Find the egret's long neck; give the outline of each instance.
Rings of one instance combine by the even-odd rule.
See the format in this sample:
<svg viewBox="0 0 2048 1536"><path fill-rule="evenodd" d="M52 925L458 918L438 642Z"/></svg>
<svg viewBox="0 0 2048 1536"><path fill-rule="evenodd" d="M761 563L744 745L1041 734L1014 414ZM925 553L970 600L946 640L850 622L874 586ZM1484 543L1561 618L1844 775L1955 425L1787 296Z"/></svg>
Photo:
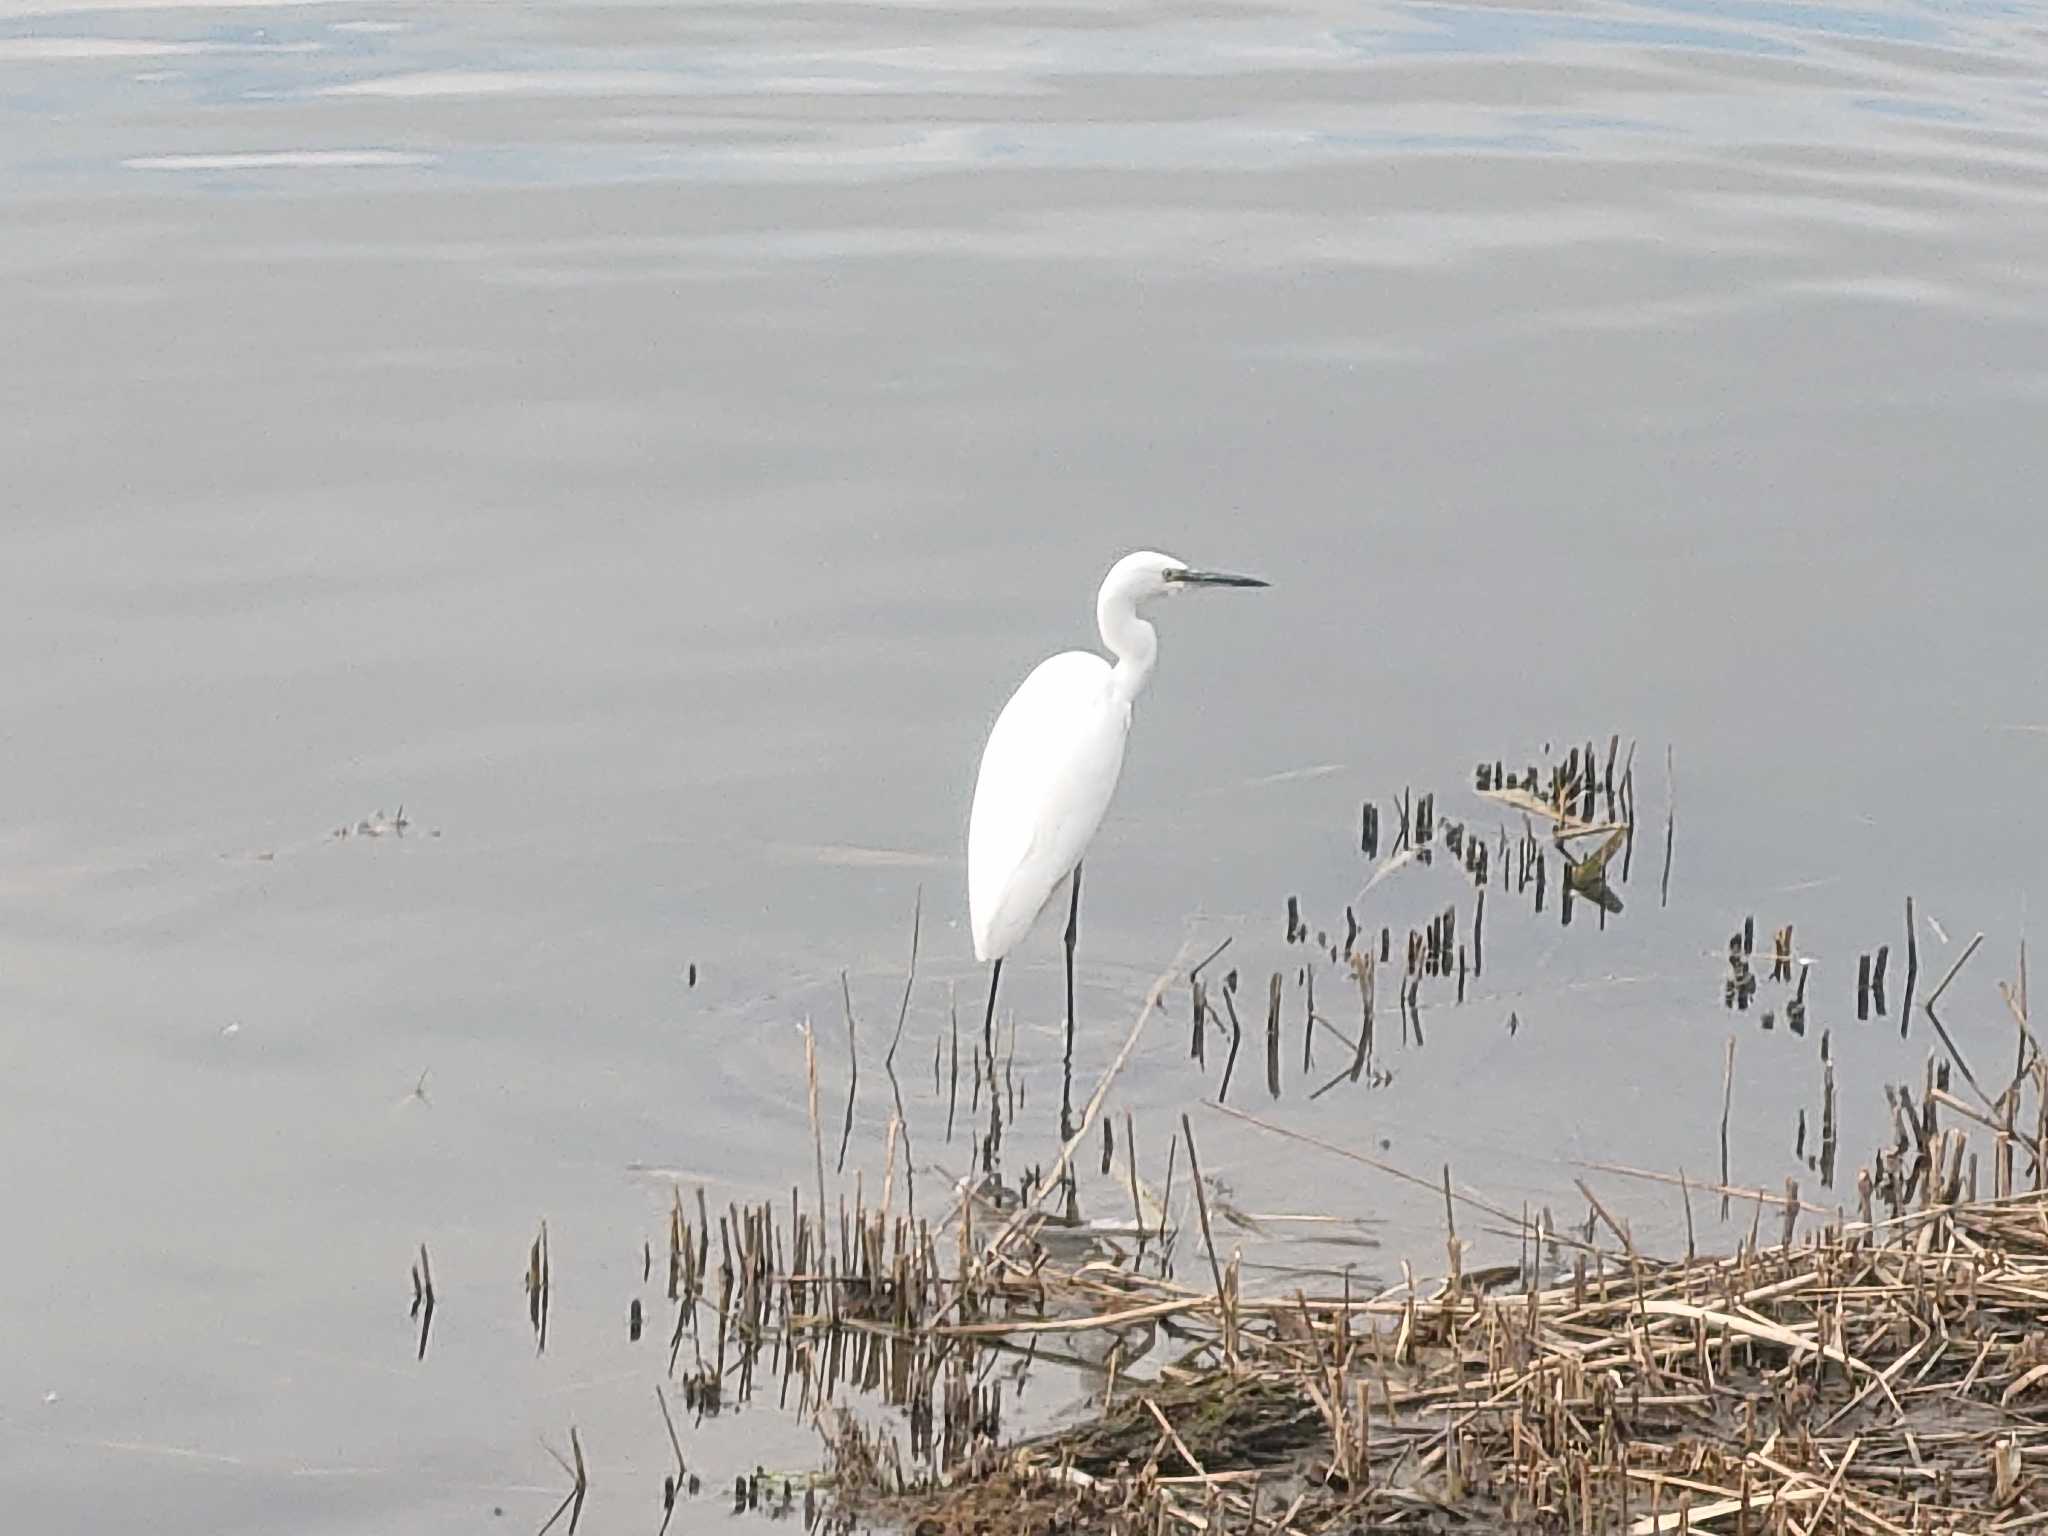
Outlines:
<svg viewBox="0 0 2048 1536"><path fill-rule="evenodd" d="M1138 615L1130 597L1122 591L1106 590L1098 598L1098 624L1104 644L1116 658L1111 685L1126 705L1132 703L1147 685L1157 659L1157 639L1154 627Z"/></svg>

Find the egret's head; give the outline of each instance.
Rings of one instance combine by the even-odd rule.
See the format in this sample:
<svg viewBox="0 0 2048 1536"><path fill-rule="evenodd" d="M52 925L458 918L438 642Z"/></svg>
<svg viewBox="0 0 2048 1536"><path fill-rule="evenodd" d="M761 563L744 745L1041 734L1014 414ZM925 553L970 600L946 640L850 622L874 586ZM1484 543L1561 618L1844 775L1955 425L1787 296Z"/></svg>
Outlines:
<svg viewBox="0 0 2048 1536"><path fill-rule="evenodd" d="M1198 569L1173 556L1153 551L1140 551L1124 556L1111 570L1101 591L1105 600L1115 594L1136 609L1155 599L1194 587L1263 587L1268 584L1259 578Z"/></svg>

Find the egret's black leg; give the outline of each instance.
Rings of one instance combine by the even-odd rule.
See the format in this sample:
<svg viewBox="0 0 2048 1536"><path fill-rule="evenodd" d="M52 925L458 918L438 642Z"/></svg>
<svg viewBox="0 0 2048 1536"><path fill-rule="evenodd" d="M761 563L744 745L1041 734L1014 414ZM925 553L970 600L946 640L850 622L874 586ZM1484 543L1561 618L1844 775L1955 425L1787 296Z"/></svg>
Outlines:
<svg viewBox="0 0 2048 1536"><path fill-rule="evenodd" d="M993 1021L995 1013L998 986L1002 961L999 956L992 964L984 1024L984 1055L992 1070L994 1061L993 1042Z"/></svg>
<svg viewBox="0 0 2048 1536"><path fill-rule="evenodd" d="M1066 974L1067 1034L1070 1056L1074 1031L1075 1006L1074 987L1074 959L1078 930L1078 909L1081 884L1081 866L1078 862L1073 870L1069 918L1064 937Z"/></svg>
<svg viewBox="0 0 2048 1536"><path fill-rule="evenodd" d="M1081 879L1081 866L1077 863L1072 873L1070 909L1065 935L1066 1023L1061 1124L1061 1138L1063 1143L1073 1135L1071 1095L1075 1032L1074 958L1078 931L1078 908Z"/></svg>

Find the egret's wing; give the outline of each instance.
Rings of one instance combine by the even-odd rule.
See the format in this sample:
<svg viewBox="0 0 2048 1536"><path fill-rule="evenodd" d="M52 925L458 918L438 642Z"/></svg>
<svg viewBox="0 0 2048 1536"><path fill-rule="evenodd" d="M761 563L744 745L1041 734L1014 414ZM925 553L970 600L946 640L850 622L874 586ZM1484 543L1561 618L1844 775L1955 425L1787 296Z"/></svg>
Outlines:
<svg viewBox="0 0 2048 1536"><path fill-rule="evenodd" d="M1111 666L1092 653L1070 652L1047 659L1030 674L1001 712L984 751L970 821L968 843L970 915L979 957L999 958L1027 931L1055 887L1079 861L1106 810L1118 779L1129 720L1128 707L1111 690Z"/></svg>

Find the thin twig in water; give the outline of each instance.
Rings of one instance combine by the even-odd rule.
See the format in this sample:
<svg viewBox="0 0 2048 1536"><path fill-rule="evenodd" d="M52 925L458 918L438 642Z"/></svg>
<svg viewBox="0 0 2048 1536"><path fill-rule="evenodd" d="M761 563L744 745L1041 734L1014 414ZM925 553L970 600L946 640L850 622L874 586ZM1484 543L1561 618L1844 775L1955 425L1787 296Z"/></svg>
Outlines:
<svg viewBox="0 0 2048 1536"><path fill-rule="evenodd" d="M808 1114L813 1134L817 1189L817 1209L821 1235L828 1208L825 1193L826 1188L822 1150L822 1135L819 1108L819 1090L814 1030L810 1018L806 1016L803 1027L806 1061L808 1093Z"/></svg>
<svg viewBox="0 0 2048 1536"><path fill-rule="evenodd" d="M427 1248L424 1242L420 1245L418 1263L413 1272L414 1294L411 1313L420 1319L417 1359L423 1361L427 1348L436 1302L436 1296Z"/></svg>
<svg viewBox="0 0 2048 1536"><path fill-rule="evenodd" d="M1689 1189L1689 1181L1682 1172L1670 1173L1602 1160L1575 1160L1572 1165L1623 1177L1655 1182L1674 1188ZM1729 1197L1776 1205L1782 1208L1792 1204L1782 1192L1774 1192L1741 1186L1709 1183L1700 1188ZM1833 1214L1832 1209L1798 1200L1797 1205L1802 1213L1823 1217Z"/></svg>
<svg viewBox="0 0 2048 1536"><path fill-rule="evenodd" d="M1913 898L1909 895L1906 900L1907 975L1903 1005L1900 1014L1900 1026L1901 1038L1905 1037L1909 1025L1918 970L1917 937Z"/></svg>
<svg viewBox="0 0 2048 1536"><path fill-rule="evenodd" d="M569 1516L568 1529L572 1536L577 1527L588 1486L587 1471L578 1433L572 1424L570 1435L574 1465L543 1441L543 1447L562 1469L574 1479L572 1487L536 1535L543 1536L559 1522L565 1513Z"/></svg>
<svg viewBox="0 0 2048 1536"><path fill-rule="evenodd" d="M885 1065L892 1065L905 1025L908 1007L914 985L921 929L922 888L920 884L916 891L913 914L913 929L904 991L899 1007L899 1016L891 1045L885 1057Z"/></svg>
<svg viewBox="0 0 2048 1536"><path fill-rule="evenodd" d="M1130 1188L1133 1203L1134 1225L1141 1252L1146 1239L1146 1230L1136 1166L1134 1124L1131 1111L1125 1110L1125 1148Z"/></svg>
<svg viewBox="0 0 2048 1536"><path fill-rule="evenodd" d="M1219 1100L1226 1099L1242 1037L1242 1028L1235 1009L1232 989L1226 984L1222 994L1231 1021L1231 1043L1219 1091Z"/></svg>
<svg viewBox="0 0 2048 1536"><path fill-rule="evenodd" d="M545 1354L551 1299L551 1259L547 1221L543 1219L530 1250L526 1286L531 1324L535 1332L538 1353Z"/></svg>
<svg viewBox="0 0 2048 1536"><path fill-rule="evenodd" d="M1182 1120L1185 1139L1190 1150L1191 1176L1196 1194L1200 1224L1220 1305L1225 1293L1223 1276L1214 1245L1206 1195L1191 1123L1187 1114L1183 1111Z"/></svg>
<svg viewBox="0 0 2048 1536"><path fill-rule="evenodd" d="M846 1154L854 1118L854 1108L858 1085L858 1056L855 1029L855 1017L851 1004L847 973L841 970L842 993L849 1043L849 1067L850 1075L841 1145L838 1156L836 1171L843 1174Z"/></svg>
<svg viewBox="0 0 2048 1536"><path fill-rule="evenodd" d="M889 1079L895 1103L896 1118L901 1127L904 1142L906 1197L910 1215L915 1218L915 1166L908 1120L893 1062L904 1030L908 1007L914 987L921 930L922 885L917 890L914 907L910 952L896 1030L885 1058L885 1071Z"/></svg>
<svg viewBox="0 0 2048 1536"><path fill-rule="evenodd" d="M1130 1057L1149 1017L1158 1007L1166 989L1179 970L1186 953L1185 944L1169 966L1153 982L1124 1043L1086 1103L1079 1123L1063 1147L1052 1169L1041 1178L1033 1193L991 1238L984 1251L990 1255L997 1253L1037 1214L1043 1201L1063 1182L1075 1151L1090 1131L1109 1088Z"/></svg>
<svg viewBox="0 0 2048 1536"><path fill-rule="evenodd" d="M687 1467L673 1419L660 1386L656 1385L655 1392L676 1459L676 1470L666 1490L667 1495L663 1521L658 1536L664 1536L672 1517L675 1502L687 1478Z"/></svg>
<svg viewBox="0 0 2048 1536"><path fill-rule="evenodd" d="M1723 1102L1720 1126L1721 1176L1722 1194L1720 1216L1725 1223L1730 1213L1730 1200L1727 1189L1731 1182L1730 1170L1729 1121L1732 1102L1732 1089L1736 1042L1732 1033L1727 1042L1724 1072Z"/></svg>
<svg viewBox="0 0 2048 1536"><path fill-rule="evenodd" d="M953 1138L959 1079L959 1060L958 1053L959 1031L959 1020L956 991L949 987L951 1024L951 1041L949 1059L948 1113L946 1139L949 1144Z"/></svg>
<svg viewBox="0 0 2048 1536"><path fill-rule="evenodd" d="M1946 974L1941 982L1927 1000L1925 1007L1931 1015L1936 1004L1962 968L1974 954L1983 941L1984 933L1978 932Z"/></svg>
<svg viewBox="0 0 2048 1536"><path fill-rule="evenodd" d="M1160 1221L1158 1237L1163 1249L1167 1243L1170 1215L1172 1208L1173 1183L1176 1166L1178 1142L1170 1140L1168 1161L1162 1191Z"/></svg>
<svg viewBox="0 0 2048 1536"><path fill-rule="evenodd" d="M1995 1107L1994 1102L1981 1086L1935 1011L1935 1005L1959 972L1982 943L1985 934L1978 932L1928 999L1924 1007L1926 1014L1958 1068L1982 1101L1988 1106Z"/></svg>
<svg viewBox="0 0 2048 1536"><path fill-rule="evenodd" d="M1672 746L1667 743L1667 818L1663 869L1660 885L1660 907L1668 906L1669 886L1673 852L1675 825L1675 766Z"/></svg>
<svg viewBox="0 0 2048 1536"><path fill-rule="evenodd" d="M1234 936L1227 937L1201 960L1191 967L1187 974L1191 981L1199 976L1201 971L1228 949Z"/></svg>
<svg viewBox="0 0 2048 1536"><path fill-rule="evenodd" d="M1210 1103L1208 1108L1283 1138L1319 1148L1340 1157L1369 1167L1434 1194L1440 1193L1440 1182L1415 1175L1393 1165L1309 1134L1296 1131L1271 1123L1222 1103ZM1508 1223L1518 1230L1522 1228L1523 1216L1468 1194L1454 1192L1453 1198L1461 1204Z"/></svg>

